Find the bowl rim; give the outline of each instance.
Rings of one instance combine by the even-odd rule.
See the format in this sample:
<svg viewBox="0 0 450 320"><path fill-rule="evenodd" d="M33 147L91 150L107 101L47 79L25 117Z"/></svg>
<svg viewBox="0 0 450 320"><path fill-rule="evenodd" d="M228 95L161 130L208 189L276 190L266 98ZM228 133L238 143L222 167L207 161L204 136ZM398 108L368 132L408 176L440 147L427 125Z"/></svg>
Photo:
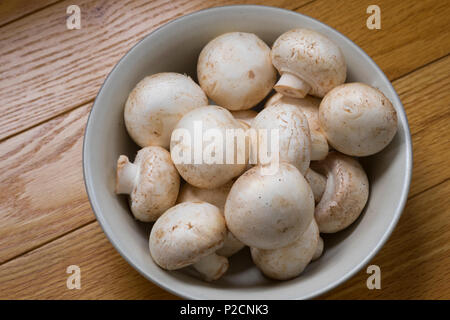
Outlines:
<svg viewBox="0 0 450 320"><path fill-rule="evenodd" d="M326 286L301 298L310 299L321 295L335 288L346 281L362 269L379 252L391 235L401 216L405 207L408 197L412 176L413 159L411 134L408 121L404 107L398 95L391 82L386 76L382 70L373 60L369 55L350 39L337 30L314 18L292 10L277 7L262 5L225 5L200 10L181 16L163 24L142 38L123 55L111 70L100 87L88 116L83 139L82 155L83 175L86 190L90 204L95 216L108 240L124 259L145 278L165 290L179 297L187 299L203 299L200 297L190 295L166 285L166 283L154 277L143 270L130 259L127 254L117 243L113 238L112 231L106 221L103 217L100 206L95 196L95 189L90 178L90 165L87 161L86 155L89 143L88 138L92 129L91 117L96 107L98 98L108 80L116 69L128 55L144 42L148 37L159 32L168 25L175 23L179 23L186 19L211 12L238 7L244 10L261 9L259 10L278 11L289 14L302 16L303 19L310 20L321 25L326 29L330 29L346 39L353 48L366 58L373 67L378 70L382 77L394 94L393 98L400 107L399 117L404 124L406 152L406 174L403 183L403 189L394 215L392 220L377 244L364 259L353 267L343 276L330 283Z"/></svg>

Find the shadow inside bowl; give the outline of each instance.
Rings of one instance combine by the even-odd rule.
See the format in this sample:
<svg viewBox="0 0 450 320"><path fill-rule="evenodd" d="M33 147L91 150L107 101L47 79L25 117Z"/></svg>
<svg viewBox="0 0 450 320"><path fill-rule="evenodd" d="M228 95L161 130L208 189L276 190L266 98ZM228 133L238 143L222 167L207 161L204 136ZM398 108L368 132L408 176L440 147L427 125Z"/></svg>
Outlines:
<svg viewBox="0 0 450 320"><path fill-rule="evenodd" d="M310 298L334 287L359 270L381 247L392 230L402 211L408 190L411 173L411 141L405 113L396 93L383 73L369 57L351 41L333 29L312 18L293 12L271 7L245 5L214 8L185 16L169 23L147 36L127 53L114 68L101 88L91 112L86 129L83 152L83 164L86 187L92 207L101 226L112 243L124 258L144 276L164 288L180 296L197 299L291 299ZM230 259L230 268L224 278L209 284L202 281L191 267L180 271L167 272L155 265L150 256L148 242L151 224L137 222L130 214L126 198L114 193L116 160L123 153L133 160L138 148L129 138L124 125L123 116L124 104L130 91L145 76L160 72L175 72L186 73L196 80L196 64L199 53L205 44L222 33L236 31L255 33L270 46L281 33L296 27L307 27L323 33L339 45L346 59L348 68L347 82L358 81L377 87L391 100L399 116L399 131L391 144L376 156L360 159L370 179L370 197L364 212L352 226L341 232L331 235L324 235L325 251L322 257L308 266L300 277L285 282L268 280L253 264L247 248Z"/></svg>

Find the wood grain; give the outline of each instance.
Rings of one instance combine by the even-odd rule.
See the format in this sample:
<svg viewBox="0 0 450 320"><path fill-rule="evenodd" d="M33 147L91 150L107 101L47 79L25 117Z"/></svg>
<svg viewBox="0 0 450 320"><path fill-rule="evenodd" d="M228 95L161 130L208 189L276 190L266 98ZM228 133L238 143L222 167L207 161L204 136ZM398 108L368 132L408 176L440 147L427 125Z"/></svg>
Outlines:
<svg viewBox="0 0 450 320"><path fill-rule="evenodd" d="M82 138L90 106L84 106L0 143L0 263L18 254L27 251L94 219L84 187L82 168Z"/></svg>
<svg viewBox="0 0 450 320"><path fill-rule="evenodd" d="M113 299L117 298L124 299L169 299L175 297L147 281L124 260L119 255L106 238L97 222L94 222L83 228L75 231L34 251L1 266L0 271L1 286L0 299L99 299ZM65 270L71 265L78 265L81 270L81 290L67 290L66 282L68 275Z"/></svg>
<svg viewBox="0 0 450 320"><path fill-rule="evenodd" d="M217 1L186 0L176 1L163 0L149 1L144 0L128 1L117 0L109 1L101 1L81 0L76 3L81 8L82 26L80 30L66 30L66 9L73 1L66 0L3 27L0 36L0 72L1 76L0 92L3 102L0 106L0 140L42 122L61 113L91 101L107 75L122 56L135 44L146 35L159 26L177 17L205 8L219 5L234 4L240 2L235 0ZM301 5L308 0L290 1L261 0L258 4L276 5L290 9Z"/></svg>
<svg viewBox="0 0 450 320"><path fill-rule="evenodd" d="M82 179L81 158L82 138L90 104L74 110L7 140L0 144L0 185L4 194L0 206L0 234L0 261L3 262L94 220L85 191ZM394 82L395 87L404 103L405 109L414 116L410 116L410 126L413 132L414 165L413 178L410 195L414 196L430 187L450 178L450 170L446 169L450 155L448 145L448 135L441 133L450 131L448 127L448 116L443 116L450 102L450 85L446 84L445 72L450 68L450 56ZM423 100L417 96L419 91ZM433 77L437 81L433 85Z"/></svg>
<svg viewBox="0 0 450 320"><path fill-rule="evenodd" d="M5 264L0 267L0 277L2 284L0 299L162 299L177 298L143 278L116 252L103 234L96 221L85 227ZM448 218L450 203L450 182L447 181L421 194L409 201L400 222L389 241L371 263L380 266L382 274L382 289L370 291L366 286L367 274L363 270L343 285L321 298L334 299L363 299L370 298L395 299L401 297L407 299L438 298L448 298L450 293L450 271L447 266L450 262L450 222ZM67 275L64 270L73 263L81 268L81 290L68 290L66 286Z"/></svg>
<svg viewBox="0 0 450 320"><path fill-rule="evenodd" d="M444 58L394 82L393 84L402 101L407 114L413 141L413 171L412 182L409 195L414 196L422 191L435 185L450 177L450 168L448 168L448 159L450 159L450 76L450 55Z"/></svg>
<svg viewBox="0 0 450 320"><path fill-rule="evenodd" d="M32 1L28 0L3 0L0 5L0 27L12 21L20 18L52 4L60 0L36 0Z"/></svg>
<svg viewBox="0 0 450 320"><path fill-rule="evenodd" d="M298 11L316 18L322 22L336 29L352 40L359 46L379 65L390 80L396 79L416 68L442 57L450 52L450 30L449 26L450 20L450 7L446 1L434 0L412 1L404 0L400 1L382 0L362 0L356 1L339 0L331 2L325 1L316 1L299 9ZM381 30L369 30L366 26L366 21L369 16L366 12L366 7L374 4L379 5L381 12Z"/></svg>
<svg viewBox="0 0 450 320"><path fill-rule="evenodd" d="M203 2L199 0L174 2L162 0L150 2L142 0L129 2L119 1L93 1L86 0L78 2L82 12L83 26L80 30L67 30L65 24L65 9L71 1L64 1L2 27L0 54L0 95L4 102L0 107L0 140L92 100L105 77L120 57L140 39L158 26L178 16L207 7L237 3L233 0ZM256 3L281 6L287 8L301 7L297 11L310 15L336 28L353 40L374 58L390 79L396 78L448 53L450 49L450 30L447 26L450 7L440 0L413 2L405 0L396 2L380 1L384 18L382 29L375 31L366 29L365 19L369 16L365 13L369 2L338 1L330 11L330 3L325 0L319 0L301 6L309 1L283 1L267 0ZM20 57L19 64L16 57Z"/></svg>
<svg viewBox="0 0 450 320"><path fill-rule="evenodd" d="M408 120L411 124L410 129L412 135L419 134L425 130L427 130L432 123L437 120L450 117L450 108L448 108L450 100L450 90L445 90L450 87L450 56L447 56L435 62L420 69L415 72L393 82L394 87L401 99L407 114Z"/></svg>
<svg viewBox="0 0 450 320"><path fill-rule="evenodd" d="M368 276L365 268L344 284L327 294L322 298L333 299L399 299L450 299L450 271L448 267L450 263L450 222L449 218L450 210L450 180L447 181L424 192L409 201L397 227L388 241L381 251L370 263L380 266L381 272L381 290L368 290L366 284Z"/></svg>
<svg viewBox="0 0 450 320"><path fill-rule="evenodd" d="M81 150L83 129L87 116L88 105L36 128L0 144L0 149L4 155L0 160L0 167L3 172L0 176L0 181L4 181L5 190L14 190L15 198L5 197L1 207L6 214L1 217L0 261L6 260L43 243L93 219L87 200L82 180L81 163ZM410 118L413 135L421 130L427 130L432 134L413 136L415 161L411 196L447 178L448 174L437 169L444 167L449 156L448 136L441 134L442 130L448 130L448 123L441 113L449 110L446 106L450 100L450 91L445 89L446 73L450 65L450 58L446 58L393 83L404 102L407 112L419 115ZM46 193L52 195L51 199L46 199L43 207L41 184L45 181ZM27 159L31 149L34 155L22 164L19 159ZM71 211L76 213L66 218L66 211ZM28 230L41 230L36 234ZM430 157L433 153L441 156ZM423 98L418 99L418 91ZM74 141L73 147L69 142ZM54 159L55 153L59 156Z"/></svg>
<svg viewBox="0 0 450 320"><path fill-rule="evenodd" d="M82 11L83 29L69 31L65 29L65 10L71 1L63 1L47 6L52 0L27 2L21 10L11 11L8 2L0 3L0 27L8 12L19 13L0 29L0 98L0 172L0 299L11 298L87 298L158 299L175 297L148 282L126 263L111 246L99 227L90 208L83 184L81 162L82 135L92 101L106 75L121 56L136 42L156 27L176 17L206 7L238 3L233 0L195 1L118 1L78 1ZM450 132L450 32L449 25L450 8L443 1L433 0L417 2L378 0L382 12L382 30L369 30L365 27L366 9L372 1L325 1L266 0L256 2L293 9L316 18L340 31L361 46L381 67L393 82L407 112L413 139L414 160L413 177L407 208L391 239L371 263L378 264L382 270L382 291L369 291L365 284L368 275L363 271L323 298L449 298L449 229L448 221L450 188L449 184ZM67 290L65 268L71 264L78 264L83 268L83 290Z"/></svg>

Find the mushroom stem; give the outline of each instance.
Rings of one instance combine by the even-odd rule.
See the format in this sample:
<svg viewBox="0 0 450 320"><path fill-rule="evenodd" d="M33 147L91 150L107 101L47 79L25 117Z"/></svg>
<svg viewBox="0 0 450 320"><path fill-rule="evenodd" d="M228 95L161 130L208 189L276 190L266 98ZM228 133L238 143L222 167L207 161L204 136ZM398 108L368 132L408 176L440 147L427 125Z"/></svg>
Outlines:
<svg viewBox="0 0 450 320"><path fill-rule="evenodd" d="M193 266L199 273L203 275L206 281L211 281L219 279L228 269L229 264L227 258L218 255L214 253L206 256L197 261Z"/></svg>
<svg viewBox="0 0 450 320"><path fill-rule="evenodd" d="M134 188L136 180L138 176L138 166L130 162L127 156L121 155L117 162L117 175L115 192L118 194L131 194Z"/></svg>
<svg viewBox="0 0 450 320"><path fill-rule="evenodd" d="M305 176L304 176L306 180L310 186L314 196L315 202L318 203L321 199L326 187L327 179L325 176L309 168L308 169L305 173Z"/></svg>
<svg viewBox="0 0 450 320"><path fill-rule="evenodd" d="M311 130L311 160L313 161L320 160L324 160L326 157L329 151L329 147L326 138L322 132L315 131Z"/></svg>
<svg viewBox="0 0 450 320"><path fill-rule="evenodd" d="M298 98L304 98L308 93L311 89L311 86L305 81L299 77L291 73L283 72L279 80L275 85L274 88L277 92L287 96Z"/></svg>

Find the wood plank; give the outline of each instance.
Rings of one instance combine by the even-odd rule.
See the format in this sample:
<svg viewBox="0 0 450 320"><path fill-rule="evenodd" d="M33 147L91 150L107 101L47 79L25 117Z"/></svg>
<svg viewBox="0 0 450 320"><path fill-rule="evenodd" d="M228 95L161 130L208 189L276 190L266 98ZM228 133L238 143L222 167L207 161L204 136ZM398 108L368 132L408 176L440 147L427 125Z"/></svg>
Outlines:
<svg viewBox="0 0 450 320"><path fill-rule="evenodd" d="M35 1L23 0L11 0L7 1L2 1L0 4L0 26L3 26L5 24L41 9L58 1L59 0L39 0Z"/></svg>
<svg viewBox="0 0 450 320"><path fill-rule="evenodd" d="M448 117L444 117L434 122L429 124L427 128L420 132L412 136L413 146L413 173L409 196L412 197L433 186L445 180L450 178L450 169L448 165L450 157L450 126Z"/></svg>
<svg viewBox="0 0 450 320"><path fill-rule="evenodd" d="M83 26L81 30L65 30L65 9L71 1L64 1L2 27L0 54L0 96L3 102L0 108L0 140L10 136L93 99L106 75L122 55L140 39L158 26L176 17L205 7L238 3L234 0L201 2L200 0L175 2L161 0L152 2L141 0L130 3L119 1L100 2L84 0L79 3L82 10ZM450 51L450 31L447 27L450 7L438 0L423 1L412 3L406 0L393 3L386 0L379 2L382 9L382 29L375 31L366 29L365 25L367 2L339 1L331 10L327 0L318 0L301 7L298 11L315 17L346 34L371 55L392 80L415 69L424 63L445 55ZM293 8L306 4L308 0L279 2L274 0L264 0L257 3Z"/></svg>
<svg viewBox="0 0 450 320"><path fill-rule="evenodd" d="M450 295L450 270L448 266L450 262L450 222L448 218L450 213L450 180L447 181L411 199L408 203L399 224L386 244L369 265L374 264L379 266L381 270L381 290L368 290L366 284L368 276L365 268L348 281L323 297L329 299L448 299Z"/></svg>
<svg viewBox="0 0 450 320"><path fill-rule="evenodd" d="M394 82L394 86L401 99L407 114L413 141L413 174L410 192L410 197L415 195L426 189L435 185L450 177L450 169L447 164L450 157L450 110L450 76L450 55L428 66Z"/></svg>
<svg viewBox="0 0 450 320"><path fill-rule="evenodd" d="M393 84L395 89L400 97L406 111L412 135L419 134L428 128L431 123L439 119L450 117L450 108L448 107L450 102L450 56L447 56L429 65L424 68L395 81Z"/></svg>
<svg viewBox="0 0 450 320"><path fill-rule="evenodd" d="M82 139L90 105L79 108L5 141L0 146L0 263L20 253L27 251L75 228L92 221L94 217L90 207L84 187L82 168Z"/></svg>
<svg viewBox="0 0 450 320"><path fill-rule="evenodd" d="M0 299L120 299L172 299L176 297L147 281L124 260L120 256L105 237L98 223L94 222L89 225L32 252L5 264L0 267L0 276L2 288L0 292ZM78 265L81 270L81 290L68 290L66 284L67 279L66 268L71 265Z"/></svg>
<svg viewBox="0 0 450 320"><path fill-rule="evenodd" d="M0 204L0 263L10 259L84 224L93 220L94 216L90 208L82 180L81 157L82 137L90 106L89 104L61 116L0 143L0 189L2 195ZM410 118L410 126L413 132L414 163L413 178L410 195L415 195L441 182L450 177L450 170L444 170L450 157L448 145L449 130L448 117L442 117L443 112L448 110L450 102L450 87L444 73L450 66L450 56L394 82ZM422 99L417 96L417 92L421 92ZM436 82L431 81L436 77Z"/></svg>
<svg viewBox="0 0 450 320"><path fill-rule="evenodd" d="M390 80L396 79L412 70L446 55L450 52L450 7L446 1L434 0L412 1L404 0L400 1L382 0L373 1L369 0L352 1L342 0L333 1L332 6L328 0L314 2L297 10L302 13L316 18L341 32L362 48L383 70ZM374 4L379 5L381 12L381 30L369 30L366 26L366 21L369 16L366 12L367 7Z"/></svg>
<svg viewBox="0 0 450 320"><path fill-rule="evenodd" d="M0 299L99 299L166 299L175 297L146 280L128 265L112 247L102 232L97 221L38 249L0 266L0 277L2 284ZM367 274L363 271L341 286L323 297L328 299L341 298L368 298L399 299L448 298L450 291L450 282L446 281L450 275L450 271L447 266L450 262L450 222L447 218L449 213L450 201L448 195L450 191L450 180L423 193L409 201L402 218L392 237L371 263L379 265L382 273L382 290L368 290L366 286ZM81 269L81 290L67 290L66 285L67 275L65 271L68 265L77 264Z"/></svg>
<svg viewBox="0 0 450 320"><path fill-rule="evenodd" d="M84 0L77 2L81 10L82 27L78 30L66 30L66 8L73 2L66 0L3 27L0 36L0 96L2 100L0 107L0 140L73 108L91 101L96 94L106 76L121 57L137 42L157 27L179 16L208 7L238 3L238 0L216 0L207 2L199 0L181 0L176 2L164 0L150 1L142 0L125 2L121 0L107 1L99 1ZM276 5L291 9L309 1L307 0L288 0L280 2L273 0L260 0L260 4Z"/></svg>

